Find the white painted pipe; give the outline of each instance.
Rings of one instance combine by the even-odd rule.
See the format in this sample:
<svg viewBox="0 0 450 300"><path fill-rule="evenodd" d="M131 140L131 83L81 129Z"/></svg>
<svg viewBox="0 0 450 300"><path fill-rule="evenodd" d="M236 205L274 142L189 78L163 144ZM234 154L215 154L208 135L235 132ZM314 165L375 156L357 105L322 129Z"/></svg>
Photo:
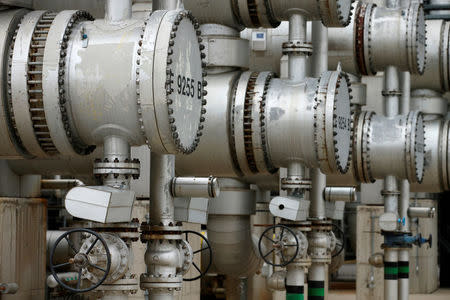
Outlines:
<svg viewBox="0 0 450 300"><path fill-rule="evenodd" d="M406 249L399 249L398 252L398 300L408 300L409 298L409 253L410 249L408 248L404 248Z"/></svg>
<svg viewBox="0 0 450 300"><path fill-rule="evenodd" d="M300 44L305 43L307 38L306 33L306 17L301 14L292 14L289 18L289 42L299 42ZM288 56L289 79L296 81L302 81L306 76L306 55L302 53L290 53Z"/></svg>
<svg viewBox="0 0 450 300"><path fill-rule="evenodd" d="M398 250L394 248L386 248L384 251L384 292L384 300L398 300Z"/></svg>

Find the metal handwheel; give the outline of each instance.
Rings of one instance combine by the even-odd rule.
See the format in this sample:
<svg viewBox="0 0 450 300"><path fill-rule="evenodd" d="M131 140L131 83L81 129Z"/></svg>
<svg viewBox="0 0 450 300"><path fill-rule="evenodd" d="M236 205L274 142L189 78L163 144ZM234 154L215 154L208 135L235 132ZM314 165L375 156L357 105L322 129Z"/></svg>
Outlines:
<svg viewBox="0 0 450 300"><path fill-rule="evenodd" d="M200 253L200 254L204 251L208 251L209 253L209 260L204 272L202 272L200 268L197 266L195 262L191 262L199 274L198 276L191 278L183 278L183 281L194 281L199 279L205 275L208 271L212 264L212 249L209 242L206 237L199 233L194 231L188 230L182 232L185 236L185 240L189 243L189 235L192 234L197 236L201 238L202 239L200 249L196 250L193 251L193 255ZM203 242L205 242L207 247L203 247Z"/></svg>
<svg viewBox="0 0 450 300"><path fill-rule="evenodd" d="M337 237L336 240L337 240L335 249L334 250L332 253L332 258L339 256L341 253L345 248L345 239L346 237L344 232L342 228L339 226L333 223L333 227L338 231L341 238L342 238L341 242L338 241L340 241ZM336 234L335 235L336 237Z"/></svg>
<svg viewBox="0 0 450 300"><path fill-rule="evenodd" d="M111 256L106 242L100 234L88 229L80 228L76 228L68 231L58 238L51 250L49 265L50 265L50 269L55 279L61 286L70 291L76 293L82 293L94 290L96 288L103 283L109 274L111 263ZM67 262L55 265L53 262L56 249L63 240L65 239L74 255L73 257L69 258ZM90 260L88 255L94 247L98 241L100 241L105 251L106 259L106 268L103 268L92 262ZM96 238L94 240L87 250L79 249L77 250L70 238L70 236L78 233L80 234L87 233ZM95 283L91 283L91 285L85 288L81 288L82 279L81 278L83 271L92 268L98 269L105 274ZM78 276L76 279L76 286L75 288L65 283L59 278L57 270L64 267L70 267L78 272Z"/></svg>
<svg viewBox="0 0 450 300"><path fill-rule="evenodd" d="M275 225L266 229L262 234L259 240L258 244L258 248L260 255L265 262L270 265L274 266L283 267L289 264L296 258L299 251L299 242L297 236L293 230L286 226L282 225ZM278 264L269 259L271 254L279 254L280 258L280 263ZM269 240L272 246L269 250L263 253L264 248L263 243L265 240ZM290 250L288 254L284 253L285 250Z"/></svg>

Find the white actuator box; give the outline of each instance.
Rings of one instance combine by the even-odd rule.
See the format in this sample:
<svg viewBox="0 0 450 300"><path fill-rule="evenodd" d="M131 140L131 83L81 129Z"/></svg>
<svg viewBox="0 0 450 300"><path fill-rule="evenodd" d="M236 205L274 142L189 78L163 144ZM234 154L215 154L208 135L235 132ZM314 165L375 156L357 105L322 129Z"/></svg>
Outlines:
<svg viewBox="0 0 450 300"><path fill-rule="evenodd" d="M266 51L266 46L267 42L266 37L267 37L266 32L260 31L253 31L252 34L252 50L255 51Z"/></svg>
<svg viewBox="0 0 450 300"><path fill-rule="evenodd" d="M67 210L72 216L87 220L105 223L130 222L133 205L135 197L135 192L128 190L122 190L106 186L83 186L73 188L67 193L65 201L65 206Z"/></svg>

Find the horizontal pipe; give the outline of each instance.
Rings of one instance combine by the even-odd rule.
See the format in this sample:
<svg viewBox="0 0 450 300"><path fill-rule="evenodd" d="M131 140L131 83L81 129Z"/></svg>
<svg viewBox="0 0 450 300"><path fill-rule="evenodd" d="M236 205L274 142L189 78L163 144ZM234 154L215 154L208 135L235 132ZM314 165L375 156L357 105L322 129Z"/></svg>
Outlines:
<svg viewBox="0 0 450 300"><path fill-rule="evenodd" d="M219 183L217 178L211 176L209 177L176 177L172 179L171 186L171 192L173 197L196 197L213 198L219 196L220 192L220 188Z"/></svg>
<svg viewBox="0 0 450 300"><path fill-rule="evenodd" d="M414 218L414 217L421 218L434 218L435 214L435 208L433 207L409 207L408 210L408 216Z"/></svg>
<svg viewBox="0 0 450 300"><path fill-rule="evenodd" d="M354 202L357 200L356 193L356 188L352 187L326 187L324 191L324 197L326 201L339 201L350 202Z"/></svg>
<svg viewBox="0 0 450 300"><path fill-rule="evenodd" d="M42 179L41 182L41 189L49 189L53 190L60 189L64 190L65 189L69 189L73 187L86 185L80 180L78 179Z"/></svg>

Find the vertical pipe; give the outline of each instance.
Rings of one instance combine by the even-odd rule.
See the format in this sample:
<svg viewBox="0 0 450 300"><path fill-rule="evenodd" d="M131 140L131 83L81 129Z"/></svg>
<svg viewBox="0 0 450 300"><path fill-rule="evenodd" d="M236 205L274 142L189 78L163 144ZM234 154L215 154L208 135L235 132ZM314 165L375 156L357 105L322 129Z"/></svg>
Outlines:
<svg viewBox="0 0 450 300"><path fill-rule="evenodd" d="M312 21L312 30L311 34L312 38L312 43L314 51L310 59L312 60L311 64L312 68L312 77L318 77L324 72L328 70L328 29L323 25L321 21Z"/></svg>
<svg viewBox="0 0 450 300"><path fill-rule="evenodd" d="M396 300L398 296L398 253L397 249L387 248L384 251L384 300Z"/></svg>
<svg viewBox="0 0 450 300"><path fill-rule="evenodd" d="M328 69L328 32L326 27L324 27L320 21L312 21L312 42L314 51L312 57L312 69L314 77L318 77ZM326 176L321 173L319 169L311 169L311 181L312 185L309 218L312 219L321 220L326 219L324 196L324 190L326 187ZM317 261L313 258L308 273L308 299L319 300L323 300L325 296L326 264L324 261ZM318 244L314 240L308 242L309 246ZM313 252L314 248L310 251Z"/></svg>
<svg viewBox="0 0 450 300"><path fill-rule="evenodd" d="M384 81L384 103L385 115L388 117L393 117L399 114L400 110L399 106L400 104L400 89L399 76L397 68L393 66L389 66L385 68ZM384 266L385 277L384 294L384 299L394 300L398 300L398 249L385 247L384 252L384 257L385 261ZM384 189L383 193L384 201L384 208L385 212L398 214L398 184L395 176L386 176L384 180ZM389 7L396 7L397 3L397 0L387 0L385 4Z"/></svg>
<svg viewBox="0 0 450 300"><path fill-rule="evenodd" d="M395 192L398 192L398 187L397 180L395 176L386 176L384 180L384 191L388 193L384 194L383 193L384 201L384 210L385 212L396 213L397 215L398 207L398 194L395 194Z"/></svg>
<svg viewBox="0 0 450 300"><path fill-rule="evenodd" d="M402 248L404 249L399 249L398 254L399 257L398 262L399 271L398 276L398 300L409 300L409 248ZM410 199L410 183L406 180L402 180L400 183L400 189L399 214L400 219L404 220L403 226L401 226L400 231L405 232L410 232L410 222L408 214L408 210ZM408 114L410 110L410 72L401 72L400 77L402 90L401 103L401 113L404 115Z"/></svg>
<svg viewBox="0 0 450 300"><path fill-rule="evenodd" d="M112 162L116 159L123 163L125 159L130 159L130 147L128 143L124 138L117 136L107 136L104 140L104 146L103 150L104 154L104 158L106 158L111 162Z"/></svg>
<svg viewBox="0 0 450 300"><path fill-rule="evenodd" d="M153 11L160 10L174 10L178 8L179 4L179 0L153 0L152 5L152 9Z"/></svg>
<svg viewBox="0 0 450 300"><path fill-rule="evenodd" d="M398 249L398 300L408 300L409 298L409 253L410 249L408 248Z"/></svg>
<svg viewBox="0 0 450 300"><path fill-rule="evenodd" d="M326 264L312 264L308 271L308 299L323 300L325 296L325 279L327 275L326 272Z"/></svg>
<svg viewBox="0 0 450 300"><path fill-rule="evenodd" d="M105 20L108 22L117 23L131 18L132 14L132 0L106 0L105 5Z"/></svg>
<svg viewBox="0 0 450 300"><path fill-rule="evenodd" d="M399 104L400 100L398 94L400 86L399 81L399 75L396 67L392 66L385 67L384 84L384 94L385 92L384 101L385 116L389 117L393 117L399 115Z"/></svg>
<svg viewBox="0 0 450 300"><path fill-rule="evenodd" d="M311 169L311 178L312 182L311 197L310 207L309 218L313 219L317 219L321 220L326 219L325 208L325 204L323 196L323 192L326 187L326 176L321 173L319 169Z"/></svg>
<svg viewBox="0 0 450 300"><path fill-rule="evenodd" d="M148 298L150 300L173 300L174 298L173 292L165 291L165 289L154 289L149 293Z"/></svg>
<svg viewBox="0 0 450 300"><path fill-rule="evenodd" d="M151 152L150 197L150 219L151 225L161 225L159 224L167 225L171 222L174 223L174 205L172 196L170 192L170 186L172 178L175 176L175 155L163 155Z"/></svg>
<svg viewBox="0 0 450 300"><path fill-rule="evenodd" d="M290 53L288 56L288 65L289 79L296 81L302 81L306 76L306 60L307 58L305 53ZM306 42L306 17L301 14L292 14L289 18L289 42L298 42L302 44Z"/></svg>
<svg viewBox="0 0 450 300"><path fill-rule="evenodd" d="M312 21L312 43L314 51L311 57L312 63L313 76L318 77L328 69L328 29L319 21ZM313 169L311 172L312 187L311 194L310 218L319 219L326 219L325 210L325 205L323 196L323 192L326 186L326 176L321 173L319 169Z"/></svg>
<svg viewBox="0 0 450 300"><path fill-rule="evenodd" d="M286 295L286 300L304 300L304 269L295 265L296 264L291 264L287 266L286 281L285 280Z"/></svg>

